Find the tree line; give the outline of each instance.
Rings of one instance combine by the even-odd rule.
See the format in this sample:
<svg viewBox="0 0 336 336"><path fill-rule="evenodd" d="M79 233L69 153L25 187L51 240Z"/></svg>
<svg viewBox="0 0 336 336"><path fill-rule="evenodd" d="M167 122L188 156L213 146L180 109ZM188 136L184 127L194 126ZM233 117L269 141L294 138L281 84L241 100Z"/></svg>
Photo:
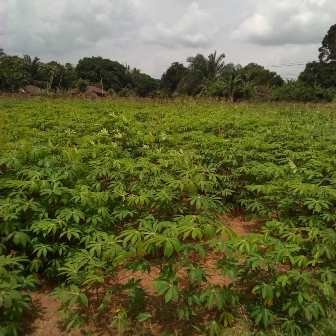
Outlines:
<svg viewBox="0 0 336 336"><path fill-rule="evenodd" d="M160 81L153 78L137 69L132 69L128 66L123 65L118 62L100 57L86 57L80 60L76 66L69 63L64 64L54 61L44 63L38 57L33 58L28 55L22 57L6 55L2 49L0 55L0 91L16 92L28 85L33 85L48 92L63 92L76 88L83 92L89 84L97 85L106 91L118 93L122 93L122 91L133 91L135 95L146 96L159 89Z"/></svg>
<svg viewBox="0 0 336 336"><path fill-rule="evenodd" d="M155 79L139 70L112 60L100 57L87 57L80 59L76 66L69 63L64 64L54 61L44 63L38 57L33 58L28 55L22 57L8 55L0 48L0 91L7 92L18 92L28 85L32 85L42 89L47 93L56 92L68 92L75 89L79 92L84 92L89 85L94 85L113 95L149 97L160 96L166 97L187 96L200 96L217 97L233 101L248 99L263 99L305 101L333 100L336 95L336 25L333 25L325 36L319 49L319 60L308 63L297 80L285 81L280 75L254 63L243 66L225 62L225 54L211 53L208 57L201 54L188 58L186 64L175 62L170 65L160 79Z"/></svg>

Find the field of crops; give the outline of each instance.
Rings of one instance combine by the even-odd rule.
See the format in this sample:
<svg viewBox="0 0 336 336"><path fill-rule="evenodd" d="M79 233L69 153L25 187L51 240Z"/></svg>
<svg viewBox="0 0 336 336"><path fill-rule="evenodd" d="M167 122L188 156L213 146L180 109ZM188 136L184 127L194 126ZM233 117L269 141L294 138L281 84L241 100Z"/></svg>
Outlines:
<svg viewBox="0 0 336 336"><path fill-rule="evenodd" d="M78 328L87 335L335 335L336 241L336 106L270 105L231 105L212 102L167 102L131 100L99 101L28 99L7 99L0 100L0 335L26 335L34 320L41 318L33 298L47 288L49 296L60 303L60 315L66 335Z"/></svg>

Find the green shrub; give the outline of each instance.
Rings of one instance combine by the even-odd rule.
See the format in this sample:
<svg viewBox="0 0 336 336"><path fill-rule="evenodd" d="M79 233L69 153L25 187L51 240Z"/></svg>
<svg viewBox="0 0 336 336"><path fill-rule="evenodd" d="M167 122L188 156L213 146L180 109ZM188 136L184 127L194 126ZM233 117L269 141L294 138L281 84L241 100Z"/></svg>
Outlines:
<svg viewBox="0 0 336 336"><path fill-rule="evenodd" d="M272 95L272 100L277 101L286 101L309 102L331 102L335 96L335 92L330 89L324 89L318 86L309 86L299 81L291 81L282 86L274 89Z"/></svg>
<svg viewBox="0 0 336 336"><path fill-rule="evenodd" d="M118 94L121 97L133 97L137 96L136 92L132 89L128 88L124 88L120 90Z"/></svg>
<svg viewBox="0 0 336 336"><path fill-rule="evenodd" d="M77 82L76 86L80 92L84 93L86 90L89 84L89 82L88 81L83 79L79 79Z"/></svg>
<svg viewBox="0 0 336 336"><path fill-rule="evenodd" d="M51 278L61 286L54 292L61 301L61 310L67 330L86 324L101 326L101 320L112 326L111 334L149 335L151 324L168 325L170 334L182 334L182 327L192 334L197 327L198 334L221 335L244 319L260 335L268 335L309 336L323 324L327 336L334 330L336 277L336 214L335 170L336 134L332 107L295 105L288 106L215 104L209 100L204 101L181 97L174 102L145 101L121 99L97 101L73 100L1 100L0 105L0 136L3 149L0 153L0 257L0 297L0 335L14 335L31 301L25 291L33 285L33 275L38 273L41 279ZM246 223L246 234L238 237L230 228L232 210L259 220ZM152 288L142 282L138 272L147 273L153 281ZM240 81L230 81L239 88Z"/></svg>
<svg viewBox="0 0 336 336"><path fill-rule="evenodd" d="M16 257L1 255L0 258L0 335L8 336L17 335L21 328L21 325L24 314L31 308L31 298L25 290L34 288L35 281L32 276L25 277L22 272L24 259Z"/></svg>

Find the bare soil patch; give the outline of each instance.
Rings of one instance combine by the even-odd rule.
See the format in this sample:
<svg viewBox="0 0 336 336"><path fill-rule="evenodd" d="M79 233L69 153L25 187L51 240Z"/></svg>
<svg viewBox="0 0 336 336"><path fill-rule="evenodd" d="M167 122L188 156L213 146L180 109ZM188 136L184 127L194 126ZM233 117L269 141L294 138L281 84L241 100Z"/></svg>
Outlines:
<svg viewBox="0 0 336 336"><path fill-rule="evenodd" d="M238 216L234 216L224 215L225 216L220 216L220 220L228 227L233 231L239 236L244 236L249 234L258 232L262 226L262 222L255 220L248 220L243 216L242 215Z"/></svg>
<svg viewBox="0 0 336 336"><path fill-rule="evenodd" d="M45 289L38 292L34 292L32 295L32 299L35 310L33 313L36 317L29 326L29 335L40 336L48 335L49 336L62 336L67 334L62 332L61 327L61 321L59 316L58 311L60 307L60 303L52 296L49 289Z"/></svg>

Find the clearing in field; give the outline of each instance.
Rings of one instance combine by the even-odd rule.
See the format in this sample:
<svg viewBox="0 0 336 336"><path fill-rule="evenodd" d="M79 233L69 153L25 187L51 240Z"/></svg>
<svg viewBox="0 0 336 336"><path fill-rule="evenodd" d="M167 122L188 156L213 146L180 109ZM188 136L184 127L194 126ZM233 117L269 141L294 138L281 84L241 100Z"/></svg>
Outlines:
<svg viewBox="0 0 336 336"><path fill-rule="evenodd" d="M51 335L329 335L335 333L336 243L336 119L333 105L232 105L205 101L163 102L152 100L122 100L93 102L80 100L1 99L0 108L0 335L45 335L46 330Z"/></svg>

